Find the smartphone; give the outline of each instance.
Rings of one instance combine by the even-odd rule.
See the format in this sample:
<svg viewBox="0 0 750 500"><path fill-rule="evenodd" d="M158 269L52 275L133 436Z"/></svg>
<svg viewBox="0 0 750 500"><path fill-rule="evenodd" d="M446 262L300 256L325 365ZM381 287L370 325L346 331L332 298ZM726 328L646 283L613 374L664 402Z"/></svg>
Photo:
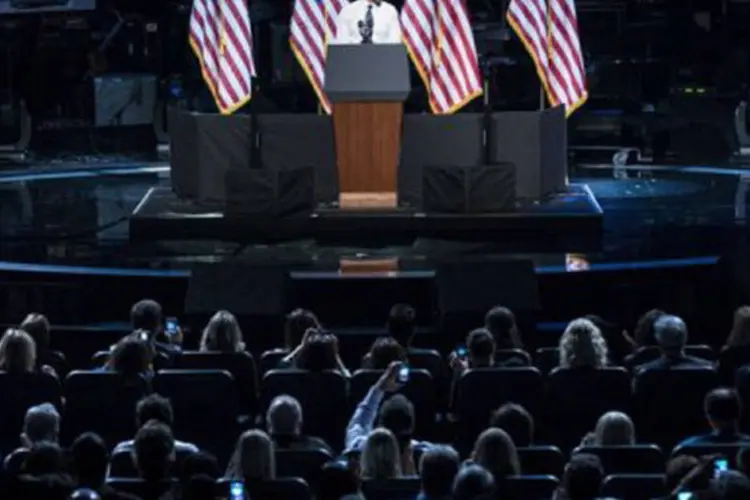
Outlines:
<svg viewBox="0 0 750 500"><path fill-rule="evenodd" d="M230 486L230 496L229 500L245 500L245 496L244 485L242 481L231 481Z"/></svg>
<svg viewBox="0 0 750 500"><path fill-rule="evenodd" d="M467 347L462 345L455 349L455 355L458 357L466 357L468 353Z"/></svg>
<svg viewBox="0 0 750 500"><path fill-rule="evenodd" d="M138 337L140 341L144 342L148 342L149 340L149 336L148 332L144 331L141 331Z"/></svg>
<svg viewBox="0 0 750 500"><path fill-rule="evenodd" d="M677 500L692 500L694 497L692 492L679 492L677 495Z"/></svg>
<svg viewBox="0 0 750 500"><path fill-rule="evenodd" d="M402 384L403 384L407 383L409 379L410 371L408 366L404 366L399 369L398 376L398 382Z"/></svg>
<svg viewBox="0 0 750 500"><path fill-rule="evenodd" d="M728 460L723 458L719 458L714 460L714 478L718 478L722 472L729 470Z"/></svg>
<svg viewBox="0 0 750 500"><path fill-rule="evenodd" d="M177 318L171 317L166 318L165 325L165 333L169 336L173 336L177 334L179 329L179 324Z"/></svg>

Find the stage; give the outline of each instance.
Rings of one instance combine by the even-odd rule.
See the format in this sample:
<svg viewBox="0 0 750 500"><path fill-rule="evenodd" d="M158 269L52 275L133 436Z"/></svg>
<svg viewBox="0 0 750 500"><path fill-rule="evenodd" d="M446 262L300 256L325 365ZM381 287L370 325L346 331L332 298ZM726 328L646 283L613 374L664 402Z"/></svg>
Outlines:
<svg viewBox="0 0 750 500"><path fill-rule="evenodd" d="M565 192L552 195L539 202L519 203L514 210L500 213L467 214L424 213L411 210L378 211L362 210L319 209L312 212L280 217L264 216L226 217L219 207L205 207L179 199L167 185L150 188L129 218L129 233L132 241L203 240L217 240L250 244L267 244L305 240L313 240L319 245L375 246L412 245L418 238L462 242L503 243L510 251L597 251L602 248L603 212L591 190L584 184L571 184Z"/></svg>

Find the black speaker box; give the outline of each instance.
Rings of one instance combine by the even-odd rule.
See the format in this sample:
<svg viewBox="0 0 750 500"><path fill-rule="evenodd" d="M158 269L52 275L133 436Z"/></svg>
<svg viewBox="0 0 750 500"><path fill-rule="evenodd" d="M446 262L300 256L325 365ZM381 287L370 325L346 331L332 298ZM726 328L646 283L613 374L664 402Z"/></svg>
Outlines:
<svg viewBox="0 0 750 500"><path fill-rule="evenodd" d="M512 210L515 205L516 167L509 162L491 165L465 166L426 166L423 171L422 200L422 209L426 212L459 213L494 213Z"/></svg>
<svg viewBox="0 0 750 500"><path fill-rule="evenodd" d="M295 168L281 169L235 169L227 171L225 179L226 199L225 215L229 217L238 216L256 216L260 215L283 216L311 212L315 206L315 169L309 165Z"/></svg>
<svg viewBox="0 0 750 500"><path fill-rule="evenodd" d="M493 306L500 305L507 307L516 312L527 312L539 310L539 290L533 262L529 259L508 259L495 261L470 261L445 262L438 267L436 277L439 310L442 316L453 314L479 313L483 314Z"/></svg>
<svg viewBox="0 0 750 500"><path fill-rule="evenodd" d="M283 268L254 266L248 263L238 262L226 262L215 264L202 264L193 266L185 301L185 313L196 315L212 314L218 310L225 309L238 316L251 316L256 315L271 316L282 315L286 308L286 289L288 274Z"/></svg>

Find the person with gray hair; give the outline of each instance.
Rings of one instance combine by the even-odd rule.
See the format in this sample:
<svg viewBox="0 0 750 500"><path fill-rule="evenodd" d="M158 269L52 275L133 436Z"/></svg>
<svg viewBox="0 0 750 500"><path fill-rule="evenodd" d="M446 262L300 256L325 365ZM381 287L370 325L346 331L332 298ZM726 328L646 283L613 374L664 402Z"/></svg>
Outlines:
<svg viewBox="0 0 750 500"><path fill-rule="evenodd" d="M52 403L44 403L29 408L26 413L20 438L22 446L26 448L31 448L35 445L41 443L58 443L59 432L60 428L60 414Z"/></svg>
<svg viewBox="0 0 750 500"><path fill-rule="evenodd" d="M322 450L334 455L332 448L321 438L313 436L307 436L302 433L303 425L303 411L301 405L294 397L284 394L274 398L270 404L266 413L266 424L267 430L277 449L302 450L310 450L315 449Z"/></svg>
<svg viewBox="0 0 750 500"><path fill-rule="evenodd" d="M637 367L635 372L639 374L651 369L665 369L691 367L713 367L712 363L706 360L684 354L684 348L688 341L688 330L684 321L679 316L664 314L655 321L653 327L654 335L662 355L657 359Z"/></svg>
<svg viewBox="0 0 750 500"><path fill-rule="evenodd" d="M606 342L599 329L591 320L584 318L578 318L569 323L559 341L559 368L602 368L608 365L608 350Z"/></svg>

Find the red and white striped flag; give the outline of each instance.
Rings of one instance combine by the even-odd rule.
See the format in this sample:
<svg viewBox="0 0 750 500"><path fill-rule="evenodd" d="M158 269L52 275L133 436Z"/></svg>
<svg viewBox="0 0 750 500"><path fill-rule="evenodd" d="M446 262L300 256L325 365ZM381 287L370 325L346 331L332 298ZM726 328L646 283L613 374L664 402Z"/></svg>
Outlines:
<svg viewBox="0 0 750 500"><path fill-rule="evenodd" d="M458 110L483 92L482 80L478 62L478 57L465 0L406 0L401 15L403 39L412 60L429 92L430 106L434 114L450 114Z"/></svg>
<svg viewBox="0 0 750 500"><path fill-rule="evenodd" d="M252 96L252 79L256 74L253 56L253 38L247 0L194 0L190 19L189 42L200 63L202 75L221 113L226 115L231 114L248 102Z"/></svg>
<svg viewBox="0 0 750 500"><path fill-rule="evenodd" d="M588 97L585 68L580 41L577 18L574 0L511 0L506 17L509 23L520 38L534 61L537 73L541 81L548 99L553 106L565 105L567 117L585 103Z"/></svg>
<svg viewBox="0 0 750 500"><path fill-rule="evenodd" d="M290 35L290 42L291 48L298 62L306 74L316 94L323 109L330 114L331 110L330 102L323 90L327 47L330 41L336 38L336 18L343 7L347 4L349 0L296 0L291 18Z"/></svg>

